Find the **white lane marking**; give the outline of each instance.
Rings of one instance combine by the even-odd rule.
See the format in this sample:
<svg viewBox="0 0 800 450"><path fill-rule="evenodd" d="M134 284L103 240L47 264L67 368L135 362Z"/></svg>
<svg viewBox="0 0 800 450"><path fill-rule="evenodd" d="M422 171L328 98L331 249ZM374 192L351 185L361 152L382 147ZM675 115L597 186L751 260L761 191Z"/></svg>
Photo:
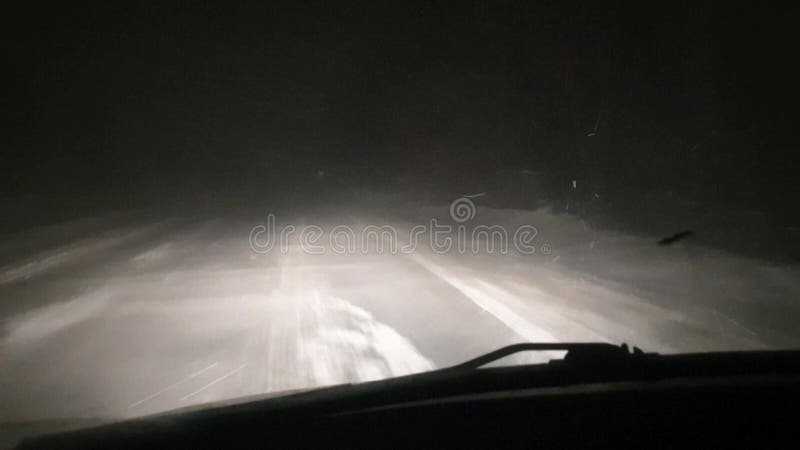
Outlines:
<svg viewBox="0 0 800 450"><path fill-rule="evenodd" d="M485 311L491 314L524 339L530 342L558 342L555 337L540 328L533 325L494 297L500 297L500 291L484 281L478 281L482 288L477 288L469 285L465 282L454 276L449 275L445 270L418 255L412 254L411 258L426 269L459 291Z"/></svg>
<svg viewBox="0 0 800 450"><path fill-rule="evenodd" d="M172 384L149 396L130 405L129 408L133 408L154 398L175 387L204 373L214 367L218 365L218 361L212 364L196 372L195 372L179 381Z"/></svg>
<svg viewBox="0 0 800 450"><path fill-rule="evenodd" d="M232 371L216 379L202 387L191 393L185 396L180 399L182 401L186 400L199 393L207 389L221 381L237 373L247 366L246 362L240 366Z"/></svg>

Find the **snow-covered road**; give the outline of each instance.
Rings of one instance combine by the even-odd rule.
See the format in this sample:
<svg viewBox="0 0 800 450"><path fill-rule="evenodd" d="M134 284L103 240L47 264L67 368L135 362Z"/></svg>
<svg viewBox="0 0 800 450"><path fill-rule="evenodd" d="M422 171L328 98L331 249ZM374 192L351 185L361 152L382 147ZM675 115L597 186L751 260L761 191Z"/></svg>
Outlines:
<svg viewBox="0 0 800 450"><path fill-rule="evenodd" d="M800 345L800 333L794 325L800 311L798 267L742 258L689 244L656 247L654 237L620 235L590 228L576 217L539 212L481 209L475 220L506 227L533 224L549 251L532 254L477 252L435 252L420 245L412 253L361 252L311 254L293 240L284 251L254 252L247 240L255 222L249 217L201 218L100 218L37 229L5 237L0 243L0 311L2 318L0 369L0 419L7 421L76 417L115 418L137 416L196 404L280 391L397 376L451 365L507 344L523 341L626 341L648 350L665 352L788 347ZM406 231L431 217L448 217L447 205L387 215L325 217L323 229L342 224L358 230L370 223Z"/></svg>

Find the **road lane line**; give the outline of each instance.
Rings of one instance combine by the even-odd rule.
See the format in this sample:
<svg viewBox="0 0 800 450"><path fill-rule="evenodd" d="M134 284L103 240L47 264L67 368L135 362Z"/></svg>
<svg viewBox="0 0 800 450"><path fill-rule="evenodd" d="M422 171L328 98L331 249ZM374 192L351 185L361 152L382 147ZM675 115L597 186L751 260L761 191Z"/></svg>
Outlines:
<svg viewBox="0 0 800 450"><path fill-rule="evenodd" d="M449 274L442 268L418 255L410 255L411 259L416 262L431 273L460 292L483 310L489 313L525 340L531 342L558 342L554 336L529 322L507 306L499 298L500 294L495 287L484 281L478 280L479 287L472 286L456 277Z"/></svg>
<svg viewBox="0 0 800 450"><path fill-rule="evenodd" d="M180 400L183 401L203 391L221 381L235 374L248 365L245 363L240 366L232 371L218 378L197 390L181 398Z"/></svg>
<svg viewBox="0 0 800 450"><path fill-rule="evenodd" d="M129 408L133 408L152 399L173 388L187 381L196 377L205 372L218 365L218 361L212 364L196 372L195 372L179 381L172 384L149 396L130 405Z"/></svg>

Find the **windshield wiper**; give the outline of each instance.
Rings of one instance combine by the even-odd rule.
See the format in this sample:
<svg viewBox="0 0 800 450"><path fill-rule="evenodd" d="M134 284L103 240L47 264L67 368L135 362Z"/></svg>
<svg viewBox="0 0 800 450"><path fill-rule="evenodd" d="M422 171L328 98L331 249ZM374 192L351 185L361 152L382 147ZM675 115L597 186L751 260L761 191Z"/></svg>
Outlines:
<svg viewBox="0 0 800 450"><path fill-rule="evenodd" d="M583 364L590 363L606 363L630 358L636 355L644 355L643 351L635 346L631 349L624 343L618 346L608 343L591 342L587 343L522 343L507 346L449 368L462 370L467 369L476 369L485 365L516 353L527 351L568 351L563 360L564 362Z"/></svg>

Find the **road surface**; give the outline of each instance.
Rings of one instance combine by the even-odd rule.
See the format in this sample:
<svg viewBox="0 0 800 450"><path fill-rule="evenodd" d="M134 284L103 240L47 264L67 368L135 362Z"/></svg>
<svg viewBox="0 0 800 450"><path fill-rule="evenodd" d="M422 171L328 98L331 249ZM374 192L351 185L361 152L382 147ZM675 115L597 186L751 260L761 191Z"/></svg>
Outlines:
<svg viewBox="0 0 800 450"><path fill-rule="evenodd" d="M592 228L575 217L547 212L481 209L476 220L512 228L528 223L538 228L536 253L438 252L422 244L411 252L391 252L358 244L353 252L312 253L293 235L282 249L254 251L249 238L254 227L264 223L263 216L181 218L163 215L110 215L36 228L4 237L0 246L0 308L3 317L0 368L0 422L69 418L122 419L203 403L295 389L384 378L446 367L507 344L525 341L601 341L634 343L646 350L666 352L787 347L800 343L794 320L798 312L798 267L772 264L681 243L673 247L658 247L656 237L617 235ZM329 239L333 225L346 225L359 233L369 224L391 225L402 239L413 226L435 217L448 220L448 204L382 214L327 216L318 223ZM312 224L311 216L302 216L296 226ZM519 362L546 356L518 357Z"/></svg>

